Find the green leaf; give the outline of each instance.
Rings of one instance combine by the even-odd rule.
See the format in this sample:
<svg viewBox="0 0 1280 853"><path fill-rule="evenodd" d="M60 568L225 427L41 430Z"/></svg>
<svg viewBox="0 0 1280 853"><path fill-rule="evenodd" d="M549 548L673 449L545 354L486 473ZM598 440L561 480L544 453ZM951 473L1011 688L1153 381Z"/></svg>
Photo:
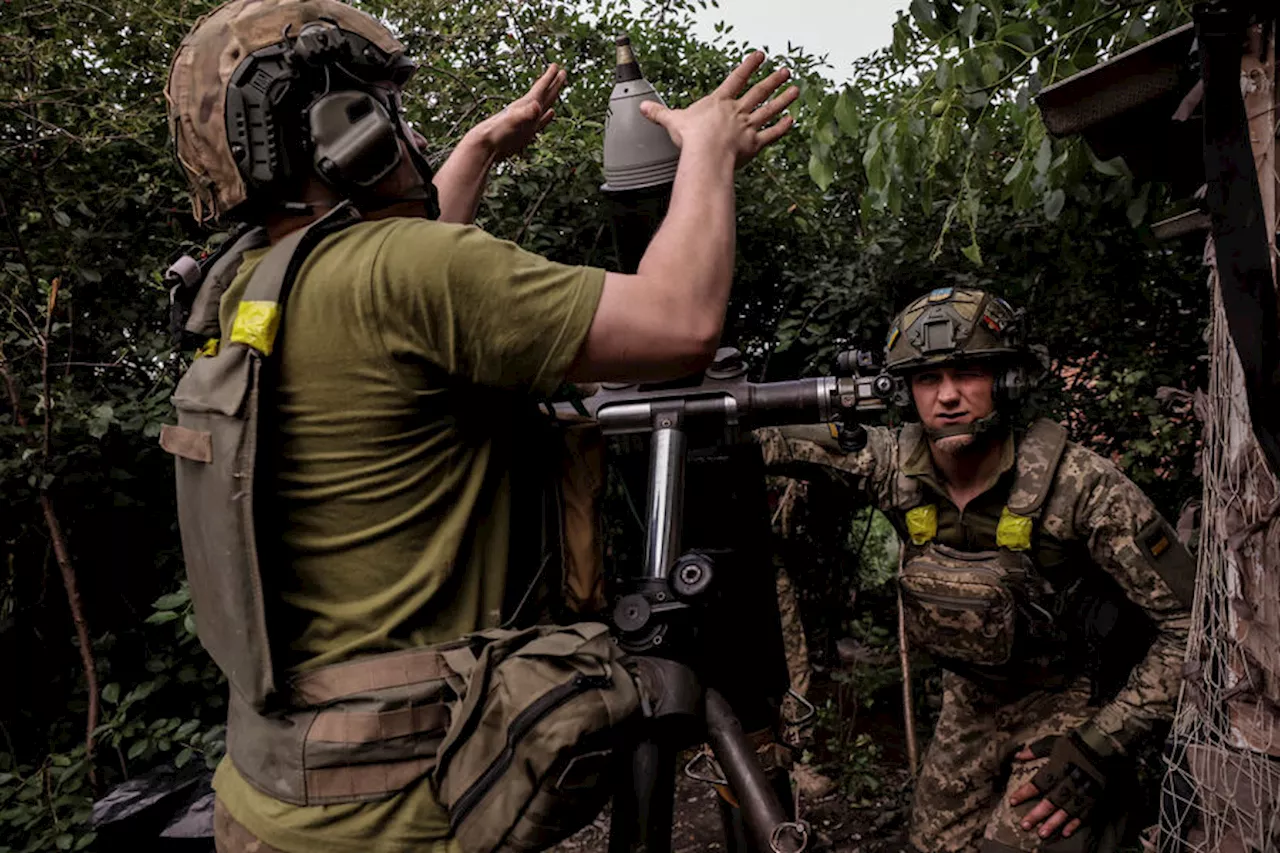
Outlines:
<svg viewBox="0 0 1280 853"><path fill-rule="evenodd" d="M859 131L861 119L861 113L854 101L854 97L847 87L839 96L835 105L834 116L838 126L842 132L851 137L855 137Z"/></svg>
<svg viewBox="0 0 1280 853"><path fill-rule="evenodd" d="M1019 158L1013 165L1003 179L1003 183L1006 187L1019 179L1023 173L1026 167L1026 160Z"/></svg>
<svg viewBox="0 0 1280 853"><path fill-rule="evenodd" d="M954 86L955 80L953 63L947 59L941 59L938 63L935 74L935 84L939 90L945 92L949 90Z"/></svg>
<svg viewBox="0 0 1280 853"><path fill-rule="evenodd" d="M1123 161L1119 157L1104 161L1091 157L1093 169L1100 174L1111 177L1118 177L1123 176L1124 172Z"/></svg>
<svg viewBox="0 0 1280 853"><path fill-rule="evenodd" d="M911 0L909 10L923 34L929 38L936 38L940 33L937 23L935 9L932 0Z"/></svg>
<svg viewBox="0 0 1280 853"><path fill-rule="evenodd" d="M175 757L173 762L175 767L180 768L184 767L191 759L195 754L193 750L189 748L183 748Z"/></svg>
<svg viewBox="0 0 1280 853"><path fill-rule="evenodd" d="M120 687L119 683L114 682L106 685L103 689L101 693L103 701L110 704L115 704L119 701Z"/></svg>
<svg viewBox="0 0 1280 853"><path fill-rule="evenodd" d="M150 741L144 738L136 741L131 745L126 754L127 759L133 760L143 754L147 749Z"/></svg>
<svg viewBox="0 0 1280 853"><path fill-rule="evenodd" d="M812 152L809 163L809 174L814 183L824 192L828 189L834 179L834 169L828 158L819 156L817 152Z"/></svg>
<svg viewBox="0 0 1280 853"><path fill-rule="evenodd" d="M184 590L179 591L162 596L155 601L152 606L158 610L172 610L185 606L189 601L189 593Z"/></svg>
<svg viewBox="0 0 1280 853"><path fill-rule="evenodd" d="M55 839L55 845L58 850L70 850L76 838L71 833L60 833Z"/></svg>
<svg viewBox="0 0 1280 853"><path fill-rule="evenodd" d="M966 246L961 250L965 257L977 266L981 267L983 263L981 251L976 241Z"/></svg>
<svg viewBox="0 0 1280 853"><path fill-rule="evenodd" d="M1148 210L1148 199L1151 185L1147 184L1143 188L1139 195L1130 201L1126 209L1126 215L1132 227L1138 227L1146 218Z"/></svg>
<svg viewBox="0 0 1280 853"><path fill-rule="evenodd" d="M967 39L972 37L976 31L978 19L981 10L980 5L976 2L971 2L964 10L961 14L958 23L959 32Z"/></svg>
<svg viewBox="0 0 1280 853"><path fill-rule="evenodd" d="M1056 221L1060 215L1065 205L1065 192L1061 189L1055 189L1046 195L1044 202L1044 212L1046 217L1051 221Z"/></svg>
<svg viewBox="0 0 1280 853"><path fill-rule="evenodd" d="M65 228L70 226L71 222L70 218L63 210L55 210L53 216L57 224Z"/></svg>
<svg viewBox="0 0 1280 853"><path fill-rule="evenodd" d="M999 66L994 62L989 61L983 63L981 67L981 77L984 87L992 87L1000 80L1001 74Z"/></svg>
<svg viewBox="0 0 1280 853"><path fill-rule="evenodd" d="M80 836L76 841L73 849L77 851L85 849L95 841L97 837L96 832L90 831Z"/></svg>
<svg viewBox="0 0 1280 853"><path fill-rule="evenodd" d="M1048 172L1052 162L1052 144L1050 139L1046 136L1042 141L1034 161L1034 166L1036 173L1043 176Z"/></svg>
<svg viewBox="0 0 1280 853"><path fill-rule="evenodd" d="M899 12L899 17L893 26L893 36L891 46L891 52L894 58L899 62L905 62L907 58L907 48L909 41L909 36L906 19Z"/></svg>
<svg viewBox="0 0 1280 853"><path fill-rule="evenodd" d="M93 438L98 439L104 436L115 419L114 408L110 403L103 403L90 410L88 431Z"/></svg>
<svg viewBox="0 0 1280 853"><path fill-rule="evenodd" d="M155 611L147 617L144 621L149 624L163 624L178 619L181 614L173 610Z"/></svg>

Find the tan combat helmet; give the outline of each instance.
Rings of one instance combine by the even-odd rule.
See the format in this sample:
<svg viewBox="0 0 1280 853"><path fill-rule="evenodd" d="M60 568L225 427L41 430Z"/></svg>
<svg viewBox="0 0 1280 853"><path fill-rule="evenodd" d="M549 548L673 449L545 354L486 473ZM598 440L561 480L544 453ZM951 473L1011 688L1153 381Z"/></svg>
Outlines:
<svg viewBox="0 0 1280 853"><path fill-rule="evenodd" d="M1000 358L1016 361L1026 357L1028 353L1022 345L1020 316L1004 300L983 290L947 287L936 289L916 299L895 317L887 338L885 352L885 369L899 375L921 368L974 360Z"/></svg>
<svg viewBox="0 0 1280 853"><path fill-rule="evenodd" d="M190 183L194 215L201 224L221 218L248 199L251 193L233 150L227 124L227 93L233 77L250 54L283 42L287 34L296 37L305 25L325 21L361 37L389 56L399 59L404 55L403 45L376 19L337 0L231 0L200 19L177 49L171 66L166 91L170 129L178 160Z"/></svg>

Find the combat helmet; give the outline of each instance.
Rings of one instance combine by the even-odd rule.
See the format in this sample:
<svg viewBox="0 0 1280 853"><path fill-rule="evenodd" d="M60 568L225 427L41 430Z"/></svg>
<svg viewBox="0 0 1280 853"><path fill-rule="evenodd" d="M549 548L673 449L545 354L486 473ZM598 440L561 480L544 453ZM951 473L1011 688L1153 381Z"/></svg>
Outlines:
<svg viewBox="0 0 1280 853"><path fill-rule="evenodd" d="M924 368L978 362L985 363L993 372L995 379L994 393L997 411L982 422L948 428L938 435L983 431L998 426L1013 406L1038 382L1044 371L1044 357L1025 344L1023 313L993 293L975 288L945 287L935 289L914 300L894 318L886 340L884 370L898 379L902 404L911 410L909 393L905 380L908 375Z"/></svg>
<svg viewBox="0 0 1280 853"><path fill-rule="evenodd" d="M1021 315L1002 299L980 289L946 287L935 289L913 301L895 317L886 340L885 367L891 373L901 375L925 367L988 359L1020 360L1027 354L1023 344Z"/></svg>
<svg viewBox="0 0 1280 853"><path fill-rule="evenodd" d="M433 215L436 207L430 167L410 138L399 101L399 90L416 69L396 37L378 20L337 0L230 0L198 20L173 57L166 89L169 123L176 157L189 181L194 215L202 223L229 218L243 218L267 205L301 206L292 196L313 173L347 198L368 190L399 165L403 146L423 178L422 200Z"/></svg>

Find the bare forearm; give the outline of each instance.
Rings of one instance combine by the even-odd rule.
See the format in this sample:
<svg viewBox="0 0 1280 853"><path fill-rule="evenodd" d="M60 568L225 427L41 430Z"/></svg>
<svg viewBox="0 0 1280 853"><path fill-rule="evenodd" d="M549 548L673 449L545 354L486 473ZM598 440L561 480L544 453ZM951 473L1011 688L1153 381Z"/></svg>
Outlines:
<svg viewBox="0 0 1280 853"><path fill-rule="evenodd" d="M487 182L488 175L496 159L495 149L479 133L466 134L443 165L436 171L433 182L438 192L442 221L465 224L473 221Z"/></svg>
<svg viewBox="0 0 1280 853"><path fill-rule="evenodd" d="M637 272L652 292L655 305L671 323L691 323L696 337L718 339L731 287L735 251L734 162L722 153L690 145L682 155L667 216L642 259Z"/></svg>

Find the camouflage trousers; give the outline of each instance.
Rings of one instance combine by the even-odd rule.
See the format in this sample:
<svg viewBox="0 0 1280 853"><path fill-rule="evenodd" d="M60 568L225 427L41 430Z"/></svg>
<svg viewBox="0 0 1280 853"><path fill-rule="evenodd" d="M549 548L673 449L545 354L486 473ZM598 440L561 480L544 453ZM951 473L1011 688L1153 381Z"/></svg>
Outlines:
<svg viewBox="0 0 1280 853"><path fill-rule="evenodd" d="M1009 804L1009 794L1030 780L1048 760L1015 761L1014 756L1021 748L1041 738L1063 734L1091 718L1097 709L1089 705L1090 687L1086 678L1061 691L1035 691L1012 701L1001 701L967 679L947 671L943 678L944 693L941 714L917 779L910 823L910 841L917 850L932 853L1000 853L1007 851L1042 851L1056 853L1094 853L1114 845L1116 815L1097 814L1067 840L1056 834L1051 840L1041 840L1034 830L1022 830L1020 822L1039 800L1033 799L1015 808Z"/></svg>

